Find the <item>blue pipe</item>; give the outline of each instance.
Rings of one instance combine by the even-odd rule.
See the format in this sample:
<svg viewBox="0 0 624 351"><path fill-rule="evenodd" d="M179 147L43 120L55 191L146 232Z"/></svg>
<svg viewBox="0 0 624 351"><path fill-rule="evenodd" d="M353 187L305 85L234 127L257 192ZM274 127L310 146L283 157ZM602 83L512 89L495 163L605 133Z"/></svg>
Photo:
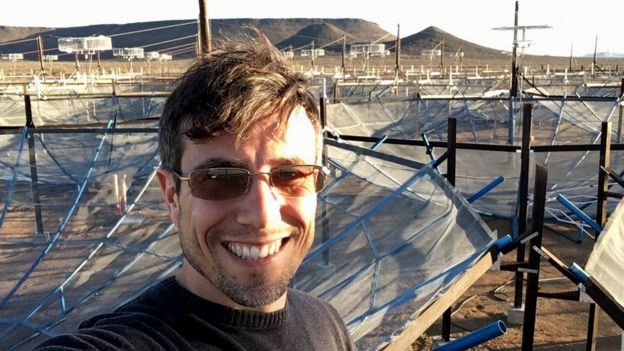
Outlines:
<svg viewBox="0 0 624 351"><path fill-rule="evenodd" d="M580 266L573 262L571 266L569 267L570 271L583 283L586 283L589 277L588 275Z"/></svg>
<svg viewBox="0 0 624 351"><path fill-rule="evenodd" d="M501 335L506 334L507 329L505 325L501 320L496 321L461 338L445 344L434 350L437 351L454 351L465 350L485 342Z"/></svg>
<svg viewBox="0 0 624 351"><path fill-rule="evenodd" d="M388 139L388 135L384 135L369 149L374 150L376 150Z"/></svg>
<svg viewBox="0 0 624 351"><path fill-rule="evenodd" d="M500 184L504 181L504 177L503 176L499 176L484 187L476 193L469 197L467 200L470 203L472 203L484 195L495 187Z"/></svg>
<svg viewBox="0 0 624 351"><path fill-rule="evenodd" d="M586 214L582 211L570 201L562 195L558 193L557 200L567 208L577 215L581 220L589 225L595 232L599 233L602 231L602 227L595 222Z"/></svg>
<svg viewBox="0 0 624 351"><path fill-rule="evenodd" d="M498 250L500 251L504 251L508 246L513 244L513 240L511 236L508 234L506 234L495 242L495 244Z"/></svg>

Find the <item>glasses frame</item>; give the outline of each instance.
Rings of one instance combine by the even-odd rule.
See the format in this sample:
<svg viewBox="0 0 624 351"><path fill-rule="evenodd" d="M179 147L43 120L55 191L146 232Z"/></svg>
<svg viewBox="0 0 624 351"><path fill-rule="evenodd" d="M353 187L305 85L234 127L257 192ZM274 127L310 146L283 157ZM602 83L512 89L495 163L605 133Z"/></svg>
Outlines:
<svg viewBox="0 0 624 351"><path fill-rule="evenodd" d="M307 164L296 164L292 165L287 165L274 168L266 172L252 172L247 169L238 167L213 167L196 169L190 172L185 177L176 171L171 171L176 177L182 181L187 181L192 195L197 198L210 201L221 201L239 198L247 194L251 188L252 182L251 180L253 176L260 175L267 175L267 183L270 185L271 189L284 196L291 197L303 197L317 194L323 190L327 184L327 178L331 172L326 166ZM213 199L197 196L193 194L192 179L192 175L198 172L205 171L208 170L231 170L242 171L247 174L248 178L243 191L239 194L236 194L231 197L218 199ZM319 189L315 187L315 192L300 195L290 194L281 190L280 186L275 185L271 176L273 173L281 169L293 168L294 167L310 167L319 171L315 184L319 182L318 177L322 177L322 185Z"/></svg>

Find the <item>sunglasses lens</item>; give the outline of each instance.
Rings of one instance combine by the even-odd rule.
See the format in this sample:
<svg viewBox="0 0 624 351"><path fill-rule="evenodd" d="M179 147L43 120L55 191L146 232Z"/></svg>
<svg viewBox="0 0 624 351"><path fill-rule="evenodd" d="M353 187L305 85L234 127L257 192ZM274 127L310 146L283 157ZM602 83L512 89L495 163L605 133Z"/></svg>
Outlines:
<svg viewBox="0 0 624 351"><path fill-rule="evenodd" d="M247 190L250 183L250 173L243 169L229 168L213 168L211 169L199 170L191 174L191 189L192 195L198 198L206 200L224 200L238 197L244 194Z"/></svg>
<svg viewBox="0 0 624 351"><path fill-rule="evenodd" d="M281 193L288 196L303 196L315 194L323 189L325 175L322 171L322 168L318 166L302 165L290 166L278 168L271 171L270 175L273 186Z"/></svg>

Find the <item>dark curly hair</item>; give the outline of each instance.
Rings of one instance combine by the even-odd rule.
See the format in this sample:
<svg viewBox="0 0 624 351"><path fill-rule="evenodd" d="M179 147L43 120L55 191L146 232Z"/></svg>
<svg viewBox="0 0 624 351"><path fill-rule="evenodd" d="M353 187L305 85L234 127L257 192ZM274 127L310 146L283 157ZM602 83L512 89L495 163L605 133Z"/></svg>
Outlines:
<svg viewBox="0 0 624 351"><path fill-rule="evenodd" d="M284 125L291 112L298 106L303 106L317 132L317 151L322 143L320 135L321 127L318 110L313 94L308 90L305 78L295 70L291 63L277 50L263 34L256 30L254 36L247 35L227 40L225 45L201 57L189 69L179 80L176 87L167 99L159 124L159 149L162 168L169 171L179 171L185 137L193 141L200 141L226 133L236 136L237 143L244 138L246 132L258 121L268 116L275 116L277 125Z"/></svg>

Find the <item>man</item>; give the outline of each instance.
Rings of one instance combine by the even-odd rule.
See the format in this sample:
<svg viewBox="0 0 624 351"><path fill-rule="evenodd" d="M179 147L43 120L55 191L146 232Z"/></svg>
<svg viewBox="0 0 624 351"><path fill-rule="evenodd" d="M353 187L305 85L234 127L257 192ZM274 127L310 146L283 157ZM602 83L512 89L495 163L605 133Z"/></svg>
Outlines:
<svg viewBox="0 0 624 351"><path fill-rule="evenodd" d="M167 100L160 123L160 153L162 164L157 176L172 221L176 224L185 261L176 276L163 281L141 296L112 313L94 317L82 323L76 333L53 338L38 347L42 350L94 349L145 350L347 350L355 348L339 315L329 304L297 291L288 289L289 283L313 242L315 221L316 193L322 189L325 179L324 168L320 166L322 138L318 112L314 97L307 89L304 81L263 35L255 39L248 38L209 53L188 70Z"/></svg>

